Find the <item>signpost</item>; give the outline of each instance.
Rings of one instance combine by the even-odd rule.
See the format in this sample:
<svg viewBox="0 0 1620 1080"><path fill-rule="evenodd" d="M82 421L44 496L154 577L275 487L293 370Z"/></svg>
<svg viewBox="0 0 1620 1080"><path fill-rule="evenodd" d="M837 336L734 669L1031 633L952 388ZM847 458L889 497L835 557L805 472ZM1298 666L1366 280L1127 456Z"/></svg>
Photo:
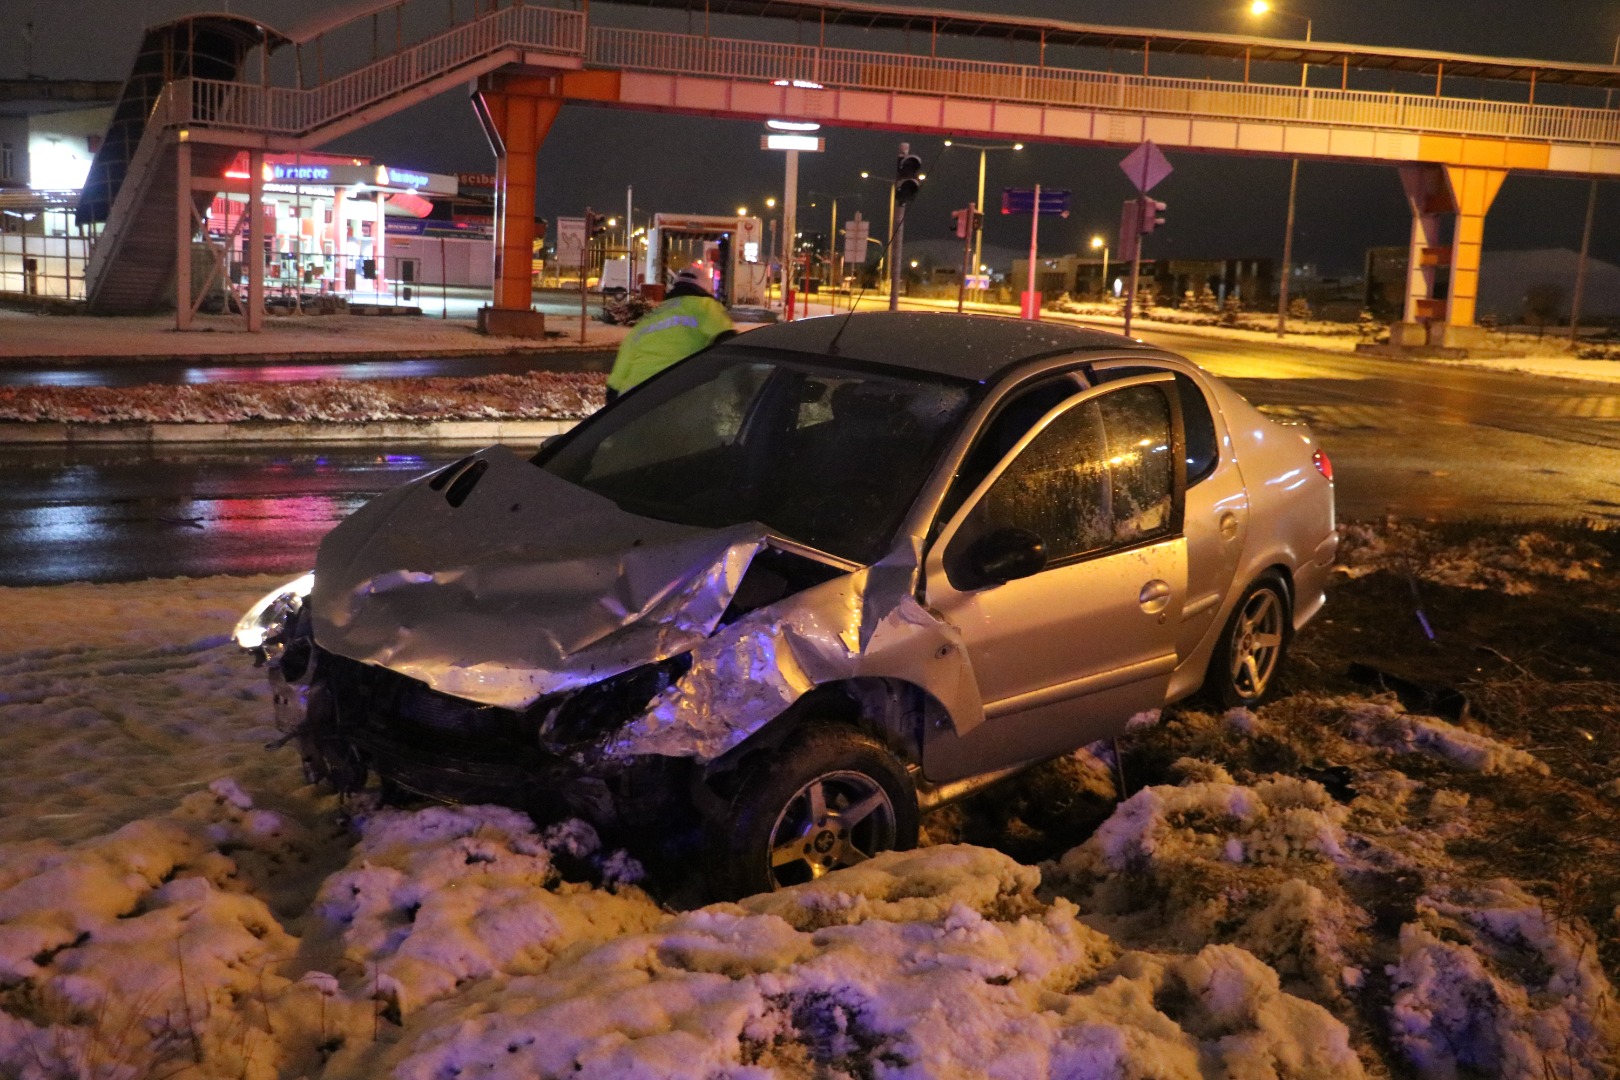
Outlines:
<svg viewBox="0 0 1620 1080"><path fill-rule="evenodd" d="M1038 256L1038 225L1041 214L1069 217L1072 195L1068 189L1043 191L1039 184L1032 189L1004 188L1002 194L1002 211L1004 215L1015 213L1030 213L1032 221L1026 288L1021 298L1021 317L1037 321L1040 317L1041 295L1036 290L1036 267Z"/></svg>
<svg viewBox="0 0 1620 1080"><path fill-rule="evenodd" d="M785 151L784 199L783 203L781 264L784 320L790 321L794 318L795 296L793 285L793 270L797 261L797 231L796 222L799 157L800 151L820 152L825 150L825 139L818 136L771 133L761 135L761 149Z"/></svg>
<svg viewBox="0 0 1620 1080"><path fill-rule="evenodd" d="M861 213L857 211L853 220L844 223L844 244L843 261L846 269L851 266L863 268L866 263L870 238L870 222L864 220Z"/></svg>
<svg viewBox="0 0 1620 1080"><path fill-rule="evenodd" d="M558 217L557 222L555 257L557 267L580 265L583 260L583 253L586 247L586 232L585 219L581 217Z"/></svg>
<svg viewBox="0 0 1620 1080"><path fill-rule="evenodd" d="M1122 214L1120 240L1121 248L1131 250L1132 270L1124 318L1124 334L1130 335L1141 262L1141 235L1157 223L1156 213L1164 206L1147 198L1146 193L1168 176L1174 169L1163 154L1150 139L1142 143L1120 162L1120 166L1140 194L1140 198L1126 202Z"/></svg>

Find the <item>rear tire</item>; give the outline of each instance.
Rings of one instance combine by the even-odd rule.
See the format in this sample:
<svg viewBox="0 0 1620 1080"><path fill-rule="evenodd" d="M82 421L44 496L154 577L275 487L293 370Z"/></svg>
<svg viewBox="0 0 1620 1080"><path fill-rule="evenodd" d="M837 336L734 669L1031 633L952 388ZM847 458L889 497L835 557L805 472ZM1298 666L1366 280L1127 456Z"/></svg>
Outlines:
<svg viewBox="0 0 1620 1080"><path fill-rule="evenodd" d="M811 727L774 752L748 766L724 819L710 822L710 849L716 863L716 893L723 898L734 898L813 880L832 870L862 862L881 851L910 849L916 845L919 815L914 785L904 766L880 741L843 724Z"/></svg>
<svg viewBox="0 0 1620 1080"><path fill-rule="evenodd" d="M1292 633L1292 615L1288 589L1277 577L1265 576L1251 584L1234 607L1210 660L1202 694L1212 703L1228 708L1257 706L1274 695Z"/></svg>

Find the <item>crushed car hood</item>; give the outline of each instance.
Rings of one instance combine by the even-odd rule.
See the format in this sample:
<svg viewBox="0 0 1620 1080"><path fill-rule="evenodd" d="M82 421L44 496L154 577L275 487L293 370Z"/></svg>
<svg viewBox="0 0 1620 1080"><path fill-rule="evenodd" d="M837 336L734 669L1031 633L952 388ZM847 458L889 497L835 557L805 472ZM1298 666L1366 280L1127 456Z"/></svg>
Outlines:
<svg viewBox="0 0 1620 1080"><path fill-rule="evenodd" d="M492 447L473 456L484 470L468 491L458 482L436 491L429 475L370 501L329 533L319 548L311 606L315 639L324 649L358 661L385 666L449 694L504 708L522 709L545 695L582 686L640 665L680 654L712 634L768 530L757 522L715 530L642 518L519 458L503 447ZM452 506L452 492L465 500Z"/></svg>

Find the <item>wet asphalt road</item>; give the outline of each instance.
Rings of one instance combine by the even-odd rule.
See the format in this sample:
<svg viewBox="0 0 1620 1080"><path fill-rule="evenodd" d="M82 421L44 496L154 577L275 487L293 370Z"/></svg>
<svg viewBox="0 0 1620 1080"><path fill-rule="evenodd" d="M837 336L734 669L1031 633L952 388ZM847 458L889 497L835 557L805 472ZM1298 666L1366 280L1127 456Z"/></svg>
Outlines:
<svg viewBox="0 0 1620 1080"><path fill-rule="evenodd" d="M1487 516L1526 520L1579 517L1620 520L1620 388L1307 351L1181 335L1155 335L1153 339L1222 375L1273 416L1308 421L1336 463L1340 517L1461 518ZM428 445L360 448L301 446L170 448L98 447L0 450L0 584L14 585L267 572L298 573L309 567L318 538L371 495L462 455L464 448ZM501 370L516 358L479 357L462 360L396 361L413 374L464 374ZM321 365L322 376L378 377L368 364ZM310 365L258 365L249 377L270 379ZM197 380L249 372L234 366L190 369Z"/></svg>

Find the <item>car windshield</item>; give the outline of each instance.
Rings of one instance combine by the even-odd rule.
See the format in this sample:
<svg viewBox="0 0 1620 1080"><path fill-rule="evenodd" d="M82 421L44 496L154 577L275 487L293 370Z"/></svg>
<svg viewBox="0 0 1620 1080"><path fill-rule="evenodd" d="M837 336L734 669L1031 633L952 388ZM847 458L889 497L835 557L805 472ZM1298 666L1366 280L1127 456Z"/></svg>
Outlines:
<svg viewBox="0 0 1620 1080"><path fill-rule="evenodd" d="M881 557L939 453L971 404L977 384L962 380L750 353L737 347L710 351L681 363L536 457L537 464L562 478L608 498L631 514L714 528L756 520L784 537L864 565Z"/></svg>

